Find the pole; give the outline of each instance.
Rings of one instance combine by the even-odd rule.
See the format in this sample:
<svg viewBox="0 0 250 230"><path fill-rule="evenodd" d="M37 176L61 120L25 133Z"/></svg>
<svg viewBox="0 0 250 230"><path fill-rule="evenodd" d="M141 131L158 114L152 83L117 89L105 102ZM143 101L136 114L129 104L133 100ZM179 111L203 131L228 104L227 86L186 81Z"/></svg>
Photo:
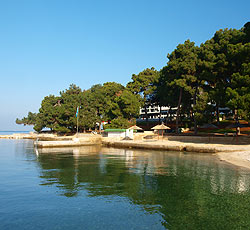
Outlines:
<svg viewBox="0 0 250 230"><path fill-rule="evenodd" d="M78 135L78 127L79 113L79 105L77 108L77 114L76 112L77 116L76 114L77 118L77 137Z"/></svg>
<svg viewBox="0 0 250 230"><path fill-rule="evenodd" d="M78 122L79 116L77 116L77 137L78 135Z"/></svg>

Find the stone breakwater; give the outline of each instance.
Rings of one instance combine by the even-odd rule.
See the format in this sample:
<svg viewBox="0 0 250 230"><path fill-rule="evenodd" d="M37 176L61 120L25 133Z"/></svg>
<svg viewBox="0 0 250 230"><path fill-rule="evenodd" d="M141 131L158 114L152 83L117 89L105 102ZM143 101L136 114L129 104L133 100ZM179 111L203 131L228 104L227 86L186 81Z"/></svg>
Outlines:
<svg viewBox="0 0 250 230"><path fill-rule="evenodd" d="M34 139L34 145L38 148L72 147L101 145L118 148L131 148L167 151L181 151L203 153L209 153L216 154L220 159L236 165L245 167L250 169L250 148L249 137L245 138L234 138L218 137L220 138L212 137L201 137L197 136L187 137L183 136L169 137L164 137L163 139L153 135L153 137L149 139L145 138L145 135L135 135L133 140L125 140L103 137L99 135L89 134L80 134L77 136L59 136L52 134L36 134L33 133L29 134L0 135L0 138L19 139Z"/></svg>
<svg viewBox="0 0 250 230"><path fill-rule="evenodd" d="M162 140L140 141L122 141L116 140L116 141L104 139L103 138L102 143L103 145L111 147L125 148L129 148L150 149L155 150L176 151L196 152L203 153L215 153L227 151L227 152L236 151L230 146L226 147L228 146L217 144L213 144L191 143L186 143L175 141Z"/></svg>
<svg viewBox="0 0 250 230"><path fill-rule="evenodd" d="M85 135L87 136L75 137L74 137L70 140L58 140L46 141L42 141L36 140L34 143L35 146L39 148L46 148L65 147L71 147L84 146L97 145L101 145L102 142L101 137L102 136L96 135Z"/></svg>
<svg viewBox="0 0 250 230"><path fill-rule="evenodd" d="M213 137L191 136L167 136L163 138L156 135L150 135L146 134L142 135L134 135L134 140L122 140L119 138L114 138L102 137L101 135L89 134L80 134L72 136L58 136L55 134L44 134L30 133L28 134L23 134L1 135L0 138L19 139L34 139L34 145L40 148L76 146L97 145L101 145L102 144L106 146L122 148L130 148L151 149L155 150L176 151L198 152L203 153L233 152L238 151L245 151L250 150L250 138L245 138L235 139L223 137Z"/></svg>
<svg viewBox="0 0 250 230"><path fill-rule="evenodd" d="M250 169L250 145L234 145L224 144L202 143L193 143L174 141L165 140L137 141L123 141L115 140L117 141L105 139L102 141L103 145L110 147L121 148L133 148L153 150L170 151L184 151L188 152L207 153L216 154L219 158L219 159L238 166L243 167Z"/></svg>
<svg viewBox="0 0 250 230"><path fill-rule="evenodd" d="M72 147L77 146L75 147L82 146L97 145L101 145L101 142L102 138L100 135L88 134L80 134L72 136L58 136L55 134L42 134L30 133L28 134L20 134L4 135L0 135L0 138L9 139L33 139L34 141L34 146L38 148L45 148L66 147Z"/></svg>

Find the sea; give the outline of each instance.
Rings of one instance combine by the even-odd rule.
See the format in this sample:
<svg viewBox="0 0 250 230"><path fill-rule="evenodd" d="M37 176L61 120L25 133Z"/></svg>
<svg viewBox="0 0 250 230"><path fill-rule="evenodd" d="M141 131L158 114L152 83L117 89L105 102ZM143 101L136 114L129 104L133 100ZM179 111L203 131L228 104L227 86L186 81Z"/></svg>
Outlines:
<svg viewBox="0 0 250 230"><path fill-rule="evenodd" d="M31 131L0 131L0 135L11 135L17 133L29 133L34 131L29 130Z"/></svg>
<svg viewBox="0 0 250 230"><path fill-rule="evenodd" d="M250 170L238 167L219 160L216 155L193 153L108 148L97 145L84 147L35 149L32 140L0 139L0 229L4 230L55 229L91 229L125 230L132 229L147 229L192 230L203 229L207 230L250 229Z"/></svg>

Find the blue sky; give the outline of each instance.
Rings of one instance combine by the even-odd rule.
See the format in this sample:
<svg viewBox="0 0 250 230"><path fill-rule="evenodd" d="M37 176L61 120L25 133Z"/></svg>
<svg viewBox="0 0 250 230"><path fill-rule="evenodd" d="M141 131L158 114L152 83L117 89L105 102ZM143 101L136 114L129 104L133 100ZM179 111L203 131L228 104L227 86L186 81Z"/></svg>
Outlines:
<svg viewBox="0 0 250 230"><path fill-rule="evenodd" d="M144 69L152 66L159 70L167 63L167 54L173 51L177 45L189 39L199 44L211 38L216 31L222 28L241 28L250 18L250 1L246 0L231 1L227 0L193 1L141 0L107 1L63 0L0 0L0 80L1 85L0 96L0 130L31 130L31 127L16 126L15 121L16 117L23 118L29 111L37 112L44 97L50 94L58 95L60 91L68 88L72 82L85 90L95 84L114 81L125 84L130 81L132 73L138 73Z"/></svg>

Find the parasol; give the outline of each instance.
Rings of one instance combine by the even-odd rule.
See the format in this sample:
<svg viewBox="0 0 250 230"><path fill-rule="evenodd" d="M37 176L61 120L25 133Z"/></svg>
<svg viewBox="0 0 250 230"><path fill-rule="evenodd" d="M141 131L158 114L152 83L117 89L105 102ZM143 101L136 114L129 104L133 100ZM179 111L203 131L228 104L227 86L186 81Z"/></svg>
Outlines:
<svg viewBox="0 0 250 230"><path fill-rule="evenodd" d="M159 135L159 130L163 130L171 129L171 128L163 124L159 125L157 125L150 129L157 130L158 130L158 137ZM162 138L163 136L163 131L162 132Z"/></svg>
<svg viewBox="0 0 250 230"><path fill-rule="evenodd" d="M143 129L135 125L133 126L132 126L128 129L139 130L143 130Z"/></svg>

